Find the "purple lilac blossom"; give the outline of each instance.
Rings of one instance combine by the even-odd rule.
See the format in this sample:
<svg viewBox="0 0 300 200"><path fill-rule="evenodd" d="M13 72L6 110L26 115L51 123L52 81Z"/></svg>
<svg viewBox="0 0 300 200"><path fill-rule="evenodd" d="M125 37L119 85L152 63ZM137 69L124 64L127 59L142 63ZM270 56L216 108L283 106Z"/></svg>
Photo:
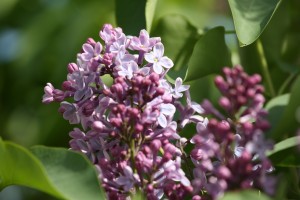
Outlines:
<svg viewBox="0 0 300 200"><path fill-rule="evenodd" d="M109 24L105 24L99 34L102 42L95 41L90 37L82 47L82 51L77 56L77 63L70 63L67 67L68 71L67 80L63 82L61 90L55 89L51 83L47 83L44 89L43 103L60 102L59 112L72 124L81 124L82 129L76 128L68 134L72 138L69 143L72 150L85 154L94 165L97 170L99 179L106 193L107 199L118 200L128 199L139 190L150 200L167 199L182 199L191 197L195 200L204 199L218 199L225 191L238 189L257 188L269 193L274 192L274 178L267 175L273 168L264 152L272 148L272 143L264 139L263 133L268 127L268 123L265 119L267 113L263 109L264 98L262 94L264 88L258 83L262 80L259 75L248 76L241 67L229 68L224 68L225 79L220 76L216 77L216 84L223 96L219 102L229 116L223 116L207 99L201 105L191 100L189 89L189 85L183 85L182 79L178 77L173 85L165 77L169 69L174 65L172 60L164 55L164 47L159 37L150 37L146 30L141 30L138 37L125 35L120 28L115 28ZM186 139L185 128L186 124L193 124L196 128L196 134L191 138ZM113 80L112 85L106 85L103 79L104 75L110 76ZM193 144L193 148L189 153L185 152L185 147ZM212 114L212 118L203 117L202 114Z"/></svg>
<svg viewBox="0 0 300 200"><path fill-rule="evenodd" d="M267 113L263 109L264 99L262 93L264 88L258 83L262 80L259 75L254 75L250 76L244 72L241 66L237 66L233 68L224 67L223 71L226 79L221 76L216 77L215 82L217 87L223 95L220 99L219 104L225 110L226 116L220 112L206 99L202 104L205 113L213 116L205 123L197 123L197 133L190 141L195 145L190 155L195 166L194 171L195 176L192 182L194 186L200 187L200 189L194 190L194 199L201 197L211 199L217 199L222 196L225 192L231 190L256 188L265 192L271 195L275 190L275 178L268 174L274 170L265 152L272 149L273 145L271 141L265 139L263 133L267 130L269 126L268 122L265 118ZM203 192L208 192L203 196L199 195L199 190Z"/></svg>
<svg viewBox="0 0 300 200"><path fill-rule="evenodd" d="M65 119L72 124L82 124L83 130L76 128L69 134L71 138L70 143L71 149L85 154L96 167L99 174L99 178L105 190L108 199L126 199L135 194L137 189L141 190L148 199L159 199L163 198L176 199L181 199L192 192L192 186L181 167L181 159L182 151L175 144L182 141L175 118L176 106L190 87L182 84L182 79L176 79L175 87L166 80L163 67L168 69L173 66L173 61L164 55L164 47L159 37L151 38L145 29L141 31L139 37L126 36L120 28L115 28L108 24L103 27L99 34L103 42L102 44L89 38L82 48L82 53L77 54L77 63L69 63L67 81L63 82L63 90L55 89L49 82L45 88L44 103L48 103L56 101L61 103L60 111ZM106 74L112 77L113 81L112 85L106 85L102 79ZM190 113L196 113L189 105ZM178 193L173 193L175 188Z"/></svg>

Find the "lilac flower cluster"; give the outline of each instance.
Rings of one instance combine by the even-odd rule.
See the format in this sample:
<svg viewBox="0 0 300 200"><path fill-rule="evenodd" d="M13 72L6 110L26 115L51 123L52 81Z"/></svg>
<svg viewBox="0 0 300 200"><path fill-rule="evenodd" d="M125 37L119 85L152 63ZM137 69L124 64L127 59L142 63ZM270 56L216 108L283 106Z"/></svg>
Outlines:
<svg viewBox="0 0 300 200"><path fill-rule="evenodd" d="M223 96L219 99L219 104L224 110L226 115L221 113L206 99L202 104L205 114L209 114L213 117L203 123L197 123L197 133L190 141L196 145L191 152L191 158L195 166L194 173L193 187L198 189L198 191L207 191L209 198L216 199L221 196L226 191L230 190L254 188L264 191L269 194L273 194L275 187L275 178L268 174L274 169L266 155L266 150L271 150L273 146L272 142L265 139L263 133L268 129L269 124L265 117L267 113L263 109L263 105L265 100L262 94L264 88L259 84L261 77L256 74L252 76L247 75L239 65L231 69L226 67L223 70L226 80L221 76L215 77L215 84ZM193 199L204 199L206 198L195 195Z"/></svg>
<svg viewBox="0 0 300 200"><path fill-rule="evenodd" d="M82 50L77 56L77 63L71 63L67 66L68 71L67 80L63 82L62 89L55 89L51 83L47 83L44 89L45 93L43 99L43 103L60 102L59 112L72 124L81 124L82 128L75 128L69 134L71 138L70 145L72 150L79 151L86 155L98 170L99 178L105 190L108 199L126 199L140 191L150 200L163 199L180 199L193 196L192 199L216 199L228 190L248 188L257 188L271 193L273 188L271 179L266 174L272 169L271 164L265 155L265 151L272 148L272 144L264 139L263 133L268 127L268 123L264 118L267 114L262 108L264 102L263 89L259 84L261 78L257 75L249 76L239 67L231 68L224 68L226 81L219 75L216 79L216 84L224 96L220 100L220 104L227 113L226 117L214 108L210 102L206 100L201 106L191 100L188 85L183 85L181 77L175 80L174 85L165 78L169 69L173 67L173 61L164 55L164 47L159 37L150 38L149 34L144 30L140 31L139 37L125 35L120 28L115 28L107 24L102 29L99 34L103 43L97 42L90 38L82 45ZM184 137L184 128L188 123L196 127L197 133L190 140ZM210 114L215 117L210 119L204 118L199 114ZM112 84L108 84L104 79L108 76L112 78ZM187 147L192 145L193 149L188 153ZM187 169L188 174L182 169Z"/></svg>
<svg viewBox="0 0 300 200"><path fill-rule="evenodd" d="M194 113L199 112L200 105L193 102L188 98L187 112L179 100L188 92L189 86L183 85L180 77L176 79L174 89L164 76L173 65L173 61L164 55L164 47L159 38L150 38L148 33L143 29L138 37L126 36L120 28L114 28L110 25L105 25L100 32L100 36L104 43L96 42L90 38L82 47L82 52L77 55L77 63L69 63L67 80L62 83L62 90L55 89L49 82L45 88L44 103L61 102L59 110L72 125L81 123L83 130L76 128L70 132L71 139L70 144L72 149L86 154L99 171L99 177L109 199L126 199L137 190L142 190L148 199L159 199L164 196L170 199L181 199L192 190L191 184L181 167L181 159L182 151L174 144L182 138L178 135L178 127L184 124L179 124L173 119L176 111L176 106L180 106L184 114L185 124L190 121L197 121L197 117L192 117ZM108 75L114 79L112 85L106 85L103 76ZM70 97L74 98L72 102L66 101Z"/></svg>

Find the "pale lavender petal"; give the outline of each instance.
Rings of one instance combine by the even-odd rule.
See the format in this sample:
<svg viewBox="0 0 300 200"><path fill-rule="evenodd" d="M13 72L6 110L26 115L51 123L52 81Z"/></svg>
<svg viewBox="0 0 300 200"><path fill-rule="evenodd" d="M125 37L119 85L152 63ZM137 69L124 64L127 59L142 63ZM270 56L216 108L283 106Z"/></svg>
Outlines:
<svg viewBox="0 0 300 200"><path fill-rule="evenodd" d="M149 35L147 31L145 30L141 30L140 33L139 40L140 38L140 43L144 46L148 46L149 44Z"/></svg>
<svg viewBox="0 0 300 200"><path fill-rule="evenodd" d="M155 62L154 64L153 62L153 71L158 74L161 74L163 70L163 69L160 63Z"/></svg>
<svg viewBox="0 0 300 200"><path fill-rule="evenodd" d="M165 56L161 58L160 57L159 63L160 61L161 65L165 67L166 68L170 68L174 66L173 61L167 57Z"/></svg>
<svg viewBox="0 0 300 200"><path fill-rule="evenodd" d="M95 53L96 55L100 55L102 50L102 46L100 42L97 42L95 46Z"/></svg>
<svg viewBox="0 0 300 200"><path fill-rule="evenodd" d="M145 60L150 63L154 63L157 62L156 58L153 53L154 52L149 52L151 53L146 53L144 56Z"/></svg>
<svg viewBox="0 0 300 200"><path fill-rule="evenodd" d="M125 166L127 167L124 167L123 171L125 176L128 177L132 177L133 176L133 172L131 167L129 166Z"/></svg>
<svg viewBox="0 0 300 200"><path fill-rule="evenodd" d="M157 119L160 126L164 128L167 126L167 121L166 117L162 114L161 113L158 117L158 119Z"/></svg>
<svg viewBox="0 0 300 200"><path fill-rule="evenodd" d="M176 110L176 108L173 104L167 103L169 104L162 104L160 108L161 113L165 114L165 115L169 116L174 114Z"/></svg>
<svg viewBox="0 0 300 200"><path fill-rule="evenodd" d="M162 57L164 53L164 47L162 43L158 43L154 46L153 51L153 52L156 58L160 58L158 59L162 58Z"/></svg>
<svg viewBox="0 0 300 200"><path fill-rule="evenodd" d="M204 112L204 110L200 104L193 102L191 102L191 106L193 109L195 111L200 114L203 114Z"/></svg>
<svg viewBox="0 0 300 200"><path fill-rule="evenodd" d="M119 185L124 185L128 184L128 181L129 183L128 177L122 176L120 178L119 176L116 180L116 183Z"/></svg>
<svg viewBox="0 0 300 200"><path fill-rule="evenodd" d="M140 69L139 72L144 75L145 75L145 76L149 74L150 70L150 68L148 67L144 67Z"/></svg>
<svg viewBox="0 0 300 200"><path fill-rule="evenodd" d="M89 44L84 44L83 47L84 52L91 54L94 54L94 48Z"/></svg>

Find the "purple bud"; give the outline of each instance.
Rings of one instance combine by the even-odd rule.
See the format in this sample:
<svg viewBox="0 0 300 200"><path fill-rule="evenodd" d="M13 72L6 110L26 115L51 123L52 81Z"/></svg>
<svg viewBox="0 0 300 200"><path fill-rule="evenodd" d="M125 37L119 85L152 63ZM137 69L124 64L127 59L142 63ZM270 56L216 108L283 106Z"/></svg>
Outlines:
<svg viewBox="0 0 300 200"><path fill-rule="evenodd" d="M256 92L253 88L249 88L246 92L247 97L249 98L253 98Z"/></svg>
<svg viewBox="0 0 300 200"><path fill-rule="evenodd" d="M62 89L68 91L74 91L74 87L72 87L72 82L70 81L64 81L62 84Z"/></svg>
<svg viewBox="0 0 300 200"><path fill-rule="evenodd" d="M153 73L150 74L149 79L154 83L158 83L159 79L160 79L158 74L157 74L153 72Z"/></svg>
<svg viewBox="0 0 300 200"><path fill-rule="evenodd" d="M71 74L74 72L79 70L78 66L76 65L78 64L73 63L69 63L68 66L68 72Z"/></svg>
<svg viewBox="0 0 300 200"><path fill-rule="evenodd" d="M223 72L226 76L230 76L231 74L231 69L229 67L225 67L223 68Z"/></svg>
<svg viewBox="0 0 300 200"><path fill-rule="evenodd" d="M103 130L104 126L102 122L100 121L94 121L92 125L92 129L98 132L104 131Z"/></svg>
<svg viewBox="0 0 300 200"><path fill-rule="evenodd" d="M117 127L121 127L122 123L122 120L119 118L111 118L110 121L112 125Z"/></svg>
<svg viewBox="0 0 300 200"><path fill-rule="evenodd" d="M226 92L228 89L228 85L224 80L222 76L217 76L214 81L215 81L215 83L218 88L221 92Z"/></svg>
<svg viewBox="0 0 300 200"><path fill-rule="evenodd" d="M227 179L231 177L232 175L230 171L227 167L223 166L220 166L217 170L217 172L216 172L218 176L224 179Z"/></svg>
<svg viewBox="0 0 300 200"><path fill-rule="evenodd" d="M161 145L162 145L160 140L156 139L152 141L150 145L153 151L156 152L160 149Z"/></svg>
<svg viewBox="0 0 300 200"><path fill-rule="evenodd" d="M65 97L64 96L64 92L58 89L54 89L53 94L54 100L58 102L59 102L63 101Z"/></svg>
<svg viewBox="0 0 300 200"><path fill-rule="evenodd" d="M237 102L239 105L243 105L247 103L247 98L245 98L245 97L240 95L240 96L237 97Z"/></svg>
<svg viewBox="0 0 300 200"><path fill-rule="evenodd" d="M229 111L231 108L231 103L227 97L221 97L221 99L219 101L219 105L225 109L225 110Z"/></svg>
<svg viewBox="0 0 300 200"><path fill-rule="evenodd" d="M86 42L87 43L93 46L94 47L96 43L94 39L92 38L88 38Z"/></svg>
<svg viewBox="0 0 300 200"><path fill-rule="evenodd" d="M144 127L142 127L144 126L138 123L135 125L135 131L138 133L142 132Z"/></svg>

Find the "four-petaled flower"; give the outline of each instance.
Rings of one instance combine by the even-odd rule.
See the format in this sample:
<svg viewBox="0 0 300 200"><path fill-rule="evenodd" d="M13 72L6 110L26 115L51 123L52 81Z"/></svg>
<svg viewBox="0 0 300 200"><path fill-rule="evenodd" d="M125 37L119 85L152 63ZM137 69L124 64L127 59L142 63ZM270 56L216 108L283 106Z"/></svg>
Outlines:
<svg viewBox="0 0 300 200"><path fill-rule="evenodd" d="M163 71L163 67L167 68L171 68L174 65L172 60L165 56L163 56L164 52L164 47L162 43L157 43L154 47L152 52L148 53L145 54L145 60L153 64L153 69L157 74L161 74Z"/></svg>

